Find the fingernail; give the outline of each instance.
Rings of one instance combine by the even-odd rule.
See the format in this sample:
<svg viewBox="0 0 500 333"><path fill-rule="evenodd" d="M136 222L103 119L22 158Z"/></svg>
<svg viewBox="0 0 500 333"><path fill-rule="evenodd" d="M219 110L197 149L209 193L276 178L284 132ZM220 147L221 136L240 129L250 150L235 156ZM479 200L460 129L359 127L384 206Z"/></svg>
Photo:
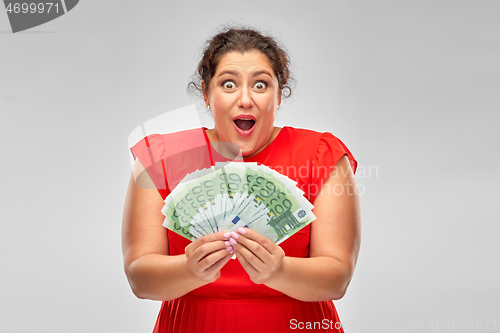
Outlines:
<svg viewBox="0 0 500 333"><path fill-rule="evenodd" d="M229 238L231 236L231 232L227 232L222 235L226 238Z"/></svg>
<svg viewBox="0 0 500 333"><path fill-rule="evenodd" d="M244 234L246 233L246 230L240 227L238 230L239 233Z"/></svg>
<svg viewBox="0 0 500 333"><path fill-rule="evenodd" d="M231 243L229 241L225 241L225 245L227 246L231 246Z"/></svg>
<svg viewBox="0 0 500 333"><path fill-rule="evenodd" d="M228 240L233 244L237 244L237 241L235 239L231 238Z"/></svg>
<svg viewBox="0 0 500 333"><path fill-rule="evenodd" d="M236 233L232 231L230 234L231 234L231 238L232 236L234 239L238 239L239 235Z"/></svg>
<svg viewBox="0 0 500 333"><path fill-rule="evenodd" d="M229 246L225 249L229 252L231 252L233 250L232 246Z"/></svg>
<svg viewBox="0 0 500 333"><path fill-rule="evenodd" d="M232 254L234 253L234 250L233 250L228 253Z"/></svg>

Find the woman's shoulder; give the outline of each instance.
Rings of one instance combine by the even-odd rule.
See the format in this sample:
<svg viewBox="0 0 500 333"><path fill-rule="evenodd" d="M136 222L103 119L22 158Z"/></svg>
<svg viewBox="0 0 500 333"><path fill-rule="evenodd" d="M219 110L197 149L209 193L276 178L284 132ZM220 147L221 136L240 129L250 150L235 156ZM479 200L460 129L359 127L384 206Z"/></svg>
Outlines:
<svg viewBox="0 0 500 333"><path fill-rule="evenodd" d="M332 134L328 132L320 132L308 129L285 126L280 131L276 145L281 149L285 148L288 154L299 155L309 159L315 156L324 154L333 147L337 147L340 141Z"/></svg>
<svg viewBox="0 0 500 333"><path fill-rule="evenodd" d="M324 163L328 164L335 165L340 158L345 155L347 156L351 164L353 171L355 172L357 165L357 163L353 155L343 141L330 132L320 132L312 130L292 127L283 127L282 131L285 130L283 137L285 140L293 144L295 151L310 151L313 155L315 160L320 164Z"/></svg>
<svg viewBox="0 0 500 333"><path fill-rule="evenodd" d="M202 146L207 146L207 140L205 132L203 128L196 128L170 133L154 133L145 136L130 148L134 158L143 156L157 156L161 158L179 153Z"/></svg>
<svg viewBox="0 0 500 333"><path fill-rule="evenodd" d="M311 144L315 141L318 145L320 141L329 140L340 140L330 132L320 132L308 129L285 126L281 129L287 137L294 139L294 141L299 142L303 144Z"/></svg>

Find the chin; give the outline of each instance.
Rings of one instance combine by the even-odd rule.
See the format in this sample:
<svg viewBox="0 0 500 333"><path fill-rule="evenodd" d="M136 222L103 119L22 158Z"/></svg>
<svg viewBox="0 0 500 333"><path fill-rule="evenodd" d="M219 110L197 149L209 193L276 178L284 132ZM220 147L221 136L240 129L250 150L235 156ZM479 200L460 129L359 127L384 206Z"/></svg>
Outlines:
<svg viewBox="0 0 500 333"><path fill-rule="evenodd" d="M262 142L262 140L256 140L254 139L259 139L262 134L261 132L257 131L256 131L252 134L251 141L247 136L246 140L242 140L239 137L237 141L236 140L238 147L239 145L242 156L247 157L256 153L263 149L266 145L266 141Z"/></svg>
<svg viewBox="0 0 500 333"><path fill-rule="evenodd" d="M254 153L254 150L245 149L241 149L240 151L242 156L244 157L248 157L250 155Z"/></svg>
<svg viewBox="0 0 500 333"><path fill-rule="evenodd" d="M240 146L241 155L244 157L247 157L254 154L259 150L258 148L248 147L242 147Z"/></svg>
<svg viewBox="0 0 500 333"><path fill-rule="evenodd" d="M255 149L253 149L245 145L238 143L237 146L238 146L240 150L240 154L243 156L247 156L253 153L254 153Z"/></svg>

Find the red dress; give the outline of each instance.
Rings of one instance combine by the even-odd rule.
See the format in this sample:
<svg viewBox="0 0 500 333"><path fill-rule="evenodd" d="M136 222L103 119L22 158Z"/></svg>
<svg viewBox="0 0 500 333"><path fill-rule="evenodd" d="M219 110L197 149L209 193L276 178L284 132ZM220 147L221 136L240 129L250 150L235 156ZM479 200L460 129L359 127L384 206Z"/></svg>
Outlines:
<svg viewBox="0 0 500 333"><path fill-rule="evenodd" d="M238 260L230 260L221 270L221 277L214 282L201 287L177 299L163 302L153 333L180 332L287 332L305 328L308 332L343 332L333 301L304 302L289 297L262 284L256 284L252 282ZM312 202L337 161L346 154L355 173L357 163L347 147L337 138L329 133L320 133L308 130L283 127L277 137L263 150L250 158L245 158L245 162L259 162L297 181L297 186L304 191L307 199ZM287 256L307 258L309 253L310 224L280 244ZM169 250L171 255L183 254L190 241L168 229ZM166 140L161 135L149 136L148 148L153 151L164 148ZM135 157L139 157L144 165L148 164L146 156L140 142L131 149ZM209 159L212 164L217 158L213 152L209 152L206 157L196 154L201 159ZM163 174L168 173L168 167L162 164ZM160 192L164 199L168 193L168 189ZM193 171L200 166L192 165ZM207 143L208 138L203 131Z"/></svg>

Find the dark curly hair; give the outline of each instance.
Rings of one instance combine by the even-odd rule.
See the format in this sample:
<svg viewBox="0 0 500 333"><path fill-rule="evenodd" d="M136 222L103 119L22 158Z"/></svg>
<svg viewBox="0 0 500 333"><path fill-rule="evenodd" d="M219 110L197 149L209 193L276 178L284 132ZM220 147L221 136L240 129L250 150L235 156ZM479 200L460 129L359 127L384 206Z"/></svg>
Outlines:
<svg viewBox="0 0 500 333"><path fill-rule="evenodd" d="M205 89L208 89L212 78L216 71L217 66L222 56L230 52L238 52L243 53L255 50L259 51L265 55L269 59L275 74L278 80L278 85L283 97L289 97L292 91L290 84L293 80L290 75L289 67L290 63L289 57L283 47L279 46L273 37L269 36L250 28L230 28L224 27L220 32L207 41L204 49L202 58L198 65L197 71L193 77L187 88L189 92L202 96L204 92L201 84L202 80L205 84Z"/></svg>

